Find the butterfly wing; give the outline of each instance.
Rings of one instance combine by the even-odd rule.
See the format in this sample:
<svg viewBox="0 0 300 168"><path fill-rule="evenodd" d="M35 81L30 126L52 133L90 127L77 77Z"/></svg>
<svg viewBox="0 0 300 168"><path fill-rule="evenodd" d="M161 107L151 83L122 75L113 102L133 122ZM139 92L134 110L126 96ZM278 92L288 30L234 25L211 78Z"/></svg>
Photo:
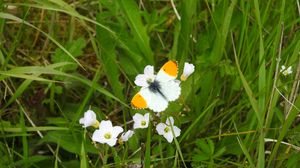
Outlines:
<svg viewBox="0 0 300 168"><path fill-rule="evenodd" d="M164 82L160 82L160 90L165 97L166 97L168 101L173 101L179 98L179 97L181 93L181 91L180 82L176 80L169 80L171 81Z"/></svg>
<svg viewBox="0 0 300 168"><path fill-rule="evenodd" d="M131 101L131 106L136 109L143 109L148 107L148 105L147 100L150 98L145 98L145 95L142 95L141 92L139 92L135 94Z"/></svg>
<svg viewBox="0 0 300 168"><path fill-rule="evenodd" d="M161 82L172 80L175 80L177 78L178 72L178 65L176 61L169 60L171 61L166 62L161 68L158 73L155 79Z"/></svg>
<svg viewBox="0 0 300 168"><path fill-rule="evenodd" d="M180 82L177 82L176 80L178 73L178 65L176 61L174 61L170 60L164 64L158 73L155 79L160 85L160 90L164 96L165 97L166 97L168 101L172 101L177 100L181 93Z"/></svg>
<svg viewBox="0 0 300 168"><path fill-rule="evenodd" d="M168 102L163 96L158 93L155 93L149 90L149 88L142 88L133 98L131 102L132 107L137 109L141 109L148 108L154 111L155 112L159 112L163 111L167 108L168 104Z"/></svg>
<svg viewBox="0 0 300 168"><path fill-rule="evenodd" d="M151 100L149 104L149 109L153 110L155 112L161 112L165 110L168 106L168 102L161 94L157 93L150 92L152 93L151 98Z"/></svg>

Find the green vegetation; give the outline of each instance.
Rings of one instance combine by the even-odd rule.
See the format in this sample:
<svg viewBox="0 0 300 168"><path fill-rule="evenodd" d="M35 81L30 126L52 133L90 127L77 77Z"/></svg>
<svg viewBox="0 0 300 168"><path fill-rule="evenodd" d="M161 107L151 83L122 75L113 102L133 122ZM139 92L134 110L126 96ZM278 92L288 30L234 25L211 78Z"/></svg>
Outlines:
<svg viewBox="0 0 300 168"><path fill-rule="evenodd" d="M159 167L283 167L296 168L300 166L300 128L299 124L300 100L299 96L300 78L300 6L299 1L271 0L260 1L232 0L183 0L179 1L151 0L25 0L21 1L1 0L0 6L0 167L62 167L66 168L71 167ZM134 83L136 75L141 74L146 65L154 65L156 73L167 60L178 60L180 76L185 62L193 63L197 69L185 82L181 82L181 97L176 101L172 102L162 114L163 123L169 115L175 119L175 125L181 129L181 134L171 143L157 133L152 122L147 129L138 129L129 141L113 146L92 142L92 134L95 129L90 127L85 129L79 124L79 120L89 108L95 111L98 120L111 120L114 125L122 126L124 130L132 129L132 116L136 113L150 113L155 116L149 109L139 110L131 108L130 101L139 90ZM281 70L281 65L292 66L292 72Z"/></svg>

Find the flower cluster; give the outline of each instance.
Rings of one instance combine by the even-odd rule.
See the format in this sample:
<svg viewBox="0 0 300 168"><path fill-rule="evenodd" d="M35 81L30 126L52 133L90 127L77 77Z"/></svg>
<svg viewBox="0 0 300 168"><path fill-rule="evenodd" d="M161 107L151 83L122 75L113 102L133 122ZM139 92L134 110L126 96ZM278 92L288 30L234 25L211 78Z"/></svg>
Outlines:
<svg viewBox="0 0 300 168"><path fill-rule="evenodd" d="M292 74L292 66L290 66L287 68L283 65L282 64L280 71L284 76L286 76Z"/></svg>
<svg viewBox="0 0 300 168"><path fill-rule="evenodd" d="M91 126L92 126L96 128L92 136L92 140L103 144L107 144L110 146L114 146L119 139L119 143L121 143L129 140L129 138L133 136L134 132L135 131L129 130L126 132L122 132L124 131L122 127L118 126L113 126L111 121L109 120L104 120L100 122L96 119L96 115L94 111L90 110L88 110L88 111L84 113L84 117L79 120L79 123L83 125L81 126L85 128ZM121 134L121 135L118 139L119 134Z"/></svg>
<svg viewBox="0 0 300 168"><path fill-rule="evenodd" d="M88 110L88 111L84 113L84 117L79 120L79 122L84 128L92 126L92 127L96 128L92 136L92 140L99 143L103 144L107 144L110 146L114 146L117 142L120 144L129 140L134 134L134 130L148 128L150 120L150 113L146 113L143 115L137 112L133 117L133 130L129 130L125 133L124 130L121 126L114 126L110 120L104 120L100 122L97 120L96 115L92 110ZM136 76L134 83L138 86L142 87L142 89L147 89L151 90L159 89L159 84L155 82L157 75L154 74L154 66L147 65L144 69L144 74L140 74ZM167 117L166 122L162 123L155 124L157 122L153 122L155 126L158 134L161 135L170 143L172 142L174 138L179 136L181 131L178 127L174 125L174 121L173 117ZM180 78L183 82L194 72L195 68L193 64L185 63L184 66L183 73ZM163 95L160 90L158 91L164 99L168 99L163 101L167 102L178 98L179 94L173 95ZM180 81L175 79L170 82L170 87L174 86L174 88L179 87ZM161 113L157 113L157 116L161 116ZM147 96L146 92L143 96Z"/></svg>

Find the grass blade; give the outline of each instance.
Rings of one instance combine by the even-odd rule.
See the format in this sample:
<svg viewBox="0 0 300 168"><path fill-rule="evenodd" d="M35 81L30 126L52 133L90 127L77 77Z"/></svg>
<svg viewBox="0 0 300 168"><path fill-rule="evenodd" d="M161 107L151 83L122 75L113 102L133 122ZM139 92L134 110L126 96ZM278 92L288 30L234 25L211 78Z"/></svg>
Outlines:
<svg viewBox="0 0 300 168"><path fill-rule="evenodd" d="M237 130L236 125L234 121L233 124L234 122L234 127L237 134L237 139L240 146L244 154L249 162L249 163L252 168L256 167L255 166L250 154L247 149L240 137L239 135L238 128Z"/></svg>
<svg viewBox="0 0 300 168"><path fill-rule="evenodd" d="M146 27L143 25L141 15L138 7L135 1L130 1L132 0L127 1L121 0L116 1L118 2L122 9L128 22L128 23L133 34L137 44L142 54L143 52L145 58L149 64L153 65L154 63L154 58L153 53L150 46L150 40L146 30Z"/></svg>
<svg viewBox="0 0 300 168"><path fill-rule="evenodd" d="M151 134L152 126L151 122L149 122L147 134L146 148L145 153L145 161L144 165L145 163L144 167L146 168L150 168L151 160Z"/></svg>

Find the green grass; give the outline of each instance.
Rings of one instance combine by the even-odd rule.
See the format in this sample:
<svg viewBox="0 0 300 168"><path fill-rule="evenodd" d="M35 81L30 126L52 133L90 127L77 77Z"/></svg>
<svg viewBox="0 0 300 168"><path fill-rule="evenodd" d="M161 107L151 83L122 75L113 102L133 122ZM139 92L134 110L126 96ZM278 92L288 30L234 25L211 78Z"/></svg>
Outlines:
<svg viewBox="0 0 300 168"><path fill-rule="evenodd" d="M300 12L299 2L268 0L264 1L212 0L199 1L195 0L171 1L156 0L148 1L126 0L95 0L83 1L53 0L11 1L0 1L0 148L0 167L128 167L132 166L157 167L282 167L296 168L300 166L299 148L300 144L299 110L300 106L299 92L300 78L300 36L299 32ZM94 128L83 129L78 122L86 110L91 109L96 112L98 120L111 120L113 124L121 126L126 130L132 129L132 116L136 113L150 112L156 122L161 121L149 110L135 110L130 107L130 100L139 89L134 83L135 76L141 73L146 65L154 65L156 73L164 63L170 59L178 61L180 76L185 62L193 63L197 69L186 82L181 82L182 93L178 100L170 104L167 110L162 113L162 119L172 116L175 120L175 125L181 129L181 135L170 143L156 133L154 121L149 128L136 130L134 135L128 142L111 147L107 145L92 142L91 138ZM285 77L280 71L281 65L293 66L293 73ZM178 10L179 18L174 12ZM273 140L265 142L265 138Z"/></svg>

